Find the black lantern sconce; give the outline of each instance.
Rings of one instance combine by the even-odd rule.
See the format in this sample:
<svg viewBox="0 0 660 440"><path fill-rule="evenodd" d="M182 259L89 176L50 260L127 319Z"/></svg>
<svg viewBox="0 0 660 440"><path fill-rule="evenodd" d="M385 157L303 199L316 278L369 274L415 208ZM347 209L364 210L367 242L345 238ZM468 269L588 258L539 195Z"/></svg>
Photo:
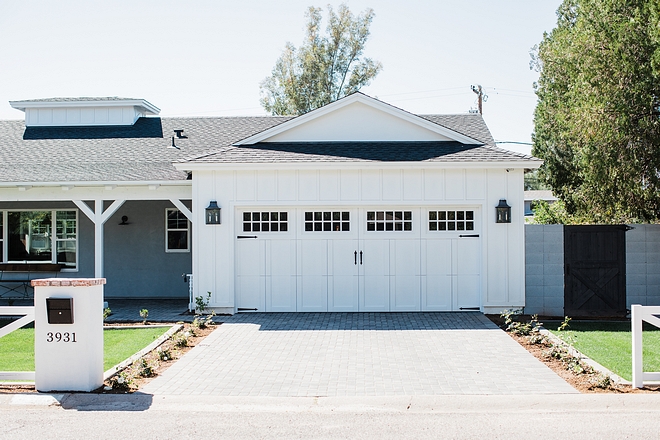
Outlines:
<svg viewBox="0 0 660 440"><path fill-rule="evenodd" d="M221 224L221 208L217 206L217 201L210 201L209 205L206 209L206 224Z"/></svg>
<svg viewBox="0 0 660 440"><path fill-rule="evenodd" d="M499 203L496 207L496 223L511 223L511 207L507 204L506 199L499 199Z"/></svg>

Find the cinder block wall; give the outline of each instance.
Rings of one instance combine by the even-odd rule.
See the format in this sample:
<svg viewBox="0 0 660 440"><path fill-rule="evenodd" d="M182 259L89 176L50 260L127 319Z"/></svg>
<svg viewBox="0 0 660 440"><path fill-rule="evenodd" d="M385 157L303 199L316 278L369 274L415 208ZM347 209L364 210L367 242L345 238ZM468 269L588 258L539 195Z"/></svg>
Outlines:
<svg viewBox="0 0 660 440"><path fill-rule="evenodd" d="M532 314L559 316L563 316L564 296L564 250L563 225L525 225L526 299L525 313Z"/></svg>
<svg viewBox="0 0 660 440"><path fill-rule="evenodd" d="M563 225L525 225L526 275L526 300L525 313L555 316L563 316L564 296L564 284ZM655 306L660 305L660 225L650 224L635 224L626 234L626 297L627 309L632 304L651 305Z"/></svg>
<svg viewBox="0 0 660 440"><path fill-rule="evenodd" d="M631 303L652 306L660 305L660 225L651 224L631 225L634 229L626 231L626 273L627 295L627 307L630 308Z"/></svg>

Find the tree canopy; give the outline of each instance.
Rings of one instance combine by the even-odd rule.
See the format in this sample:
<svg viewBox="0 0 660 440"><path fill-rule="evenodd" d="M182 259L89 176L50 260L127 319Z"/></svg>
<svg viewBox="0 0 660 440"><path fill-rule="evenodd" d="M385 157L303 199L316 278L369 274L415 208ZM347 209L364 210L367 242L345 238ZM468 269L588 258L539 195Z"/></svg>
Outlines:
<svg viewBox="0 0 660 440"><path fill-rule="evenodd" d="M532 52L532 63L540 72L540 78L535 86L538 102L534 117L533 154L545 161L541 169L542 176L562 201L567 213L592 222L609 223L659 220L660 214L660 3L656 0L564 0L557 12L557 25Z"/></svg>
<svg viewBox="0 0 660 440"><path fill-rule="evenodd" d="M356 18L345 4L341 4L336 13L329 4L326 34L321 36L322 8L309 7L306 13L307 21L305 42L298 48L288 42L270 75L261 84L261 105L274 115L299 115L313 110L357 91L362 87L369 84L382 68L381 63L363 55L365 45L370 33L369 29L374 16L373 9L367 9Z"/></svg>

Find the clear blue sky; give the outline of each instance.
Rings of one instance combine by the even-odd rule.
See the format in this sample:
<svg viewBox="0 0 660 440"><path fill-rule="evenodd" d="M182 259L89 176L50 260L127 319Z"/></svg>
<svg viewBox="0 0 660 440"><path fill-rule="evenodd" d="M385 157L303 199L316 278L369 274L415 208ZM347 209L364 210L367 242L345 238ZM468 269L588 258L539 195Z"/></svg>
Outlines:
<svg viewBox="0 0 660 440"><path fill-rule="evenodd" d="M269 0L202 0L172 1L119 0L105 1L79 0L0 0L0 119L21 119L24 114L11 108L7 101L50 97L109 96L144 98L162 109L161 116L264 115L259 103L259 82L269 75L287 40L298 46L303 41L306 7L312 5L325 7L328 1L300 0L275 1ZM365 54L382 62L384 69L363 92L414 113L464 113L477 105L470 85L481 83L489 97L484 106L484 118L497 141L530 142L535 101L532 85L539 75L529 69L529 49L554 27L559 0L348 0L347 4L355 14L371 6L376 12ZM529 153L529 147L510 144L501 146Z"/></svg>

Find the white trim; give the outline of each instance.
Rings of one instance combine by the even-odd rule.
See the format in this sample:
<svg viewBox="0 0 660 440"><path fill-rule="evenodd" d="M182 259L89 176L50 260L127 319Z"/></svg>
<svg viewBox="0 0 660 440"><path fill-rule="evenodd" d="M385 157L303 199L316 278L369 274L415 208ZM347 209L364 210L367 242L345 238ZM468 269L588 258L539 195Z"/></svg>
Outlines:
<svg viewBox="0 0 660 440"><path fill-rule="evenodd" d="M0 187L23 187L27 189L35 187L71 186L71 189L82 187L96 187L103 188L107 190L111 190L119 187L152 186L150 185L169 186L192 186L192 180L174 180L172 181L59 181L37 182L0 182Z"/></svg>
<svg viewBox="0 0 660 440"><path fill-rule="evenodd" d="M143 99L125 99L108 101L100 100L93 101L81 99L83 100L51 101L42 101L38 100L30 101L9 101L11 107L25 112L27 108L65 108L88 107L124 107L131 106L139 108L145 113L156 115L160 114L160 109L147 101Z"/></svg>
<svg viewBox="0 0 660 440"><path fill-rule="evenodd" d="M94 223L95 223L96 218L94 213L90 207L84 202L81 200L72 200L73 203L85 214L88 219Z"/></svg>
<svg viewBox="0 0 660 440"><path fill-rule="evenodd" d="M49 238L51 250L51 256L50 263L63 265L61 271L66 272L79 272L79 255L80 233L79 210L72 208L34 208L24 209L19 208L15 209L4 209L0 210L3 216L2 233L2 261L5 263L24 263L35 264L47 262L44 260L9 260L9 247L8 214L11 212L51 212L51 234ZM57 211L62 212L75 212L76 234L75 240L67 239L57 239ZM75 266L71 267L57 261L57 243L64 241L75 241L76 246L75 253Z"/></svg>
<svg viewBox="0 0 660 440"><path fill-rule="evenodd" d="M193 223L193 217L192 213L185 204L178 199L170 199L170 201L178 210L182 212L191 223Z"/></svg>
<svg viewBox="0 0 660 440"><path fill-rule="evenodd" d="M297 162L231 163L202 163L198 162L180 163L174 163L175 168L188 171L237 170L289 170L312 169L328 170L335 169L341 170L350 169L501 169L506 168L510 170L517 169L535 169L540 167L544 161L531 159L516 161L504 161L444 162L422 162L418 161L402 162L355 161L349 162Z"/></svg>
<svg viewBox="0 0 660 440"><path fill-rule="evenodd" d="M101 214L101 220L104 225L110 217L124 204L125 200L116 200L102 213Z"/></svg>
<svg viewBox="0 0 660 440"><path fill-rule="evenodd" d="M363 104L421 127L464 144L470 144L481 145L485 143L475 139L459 133L393 106L358 92L300 116L282 123L276 126L246 138L233 144L234 146L247 145L251 145L265 140L316 119L334 111L356 102Z"/></svg>

